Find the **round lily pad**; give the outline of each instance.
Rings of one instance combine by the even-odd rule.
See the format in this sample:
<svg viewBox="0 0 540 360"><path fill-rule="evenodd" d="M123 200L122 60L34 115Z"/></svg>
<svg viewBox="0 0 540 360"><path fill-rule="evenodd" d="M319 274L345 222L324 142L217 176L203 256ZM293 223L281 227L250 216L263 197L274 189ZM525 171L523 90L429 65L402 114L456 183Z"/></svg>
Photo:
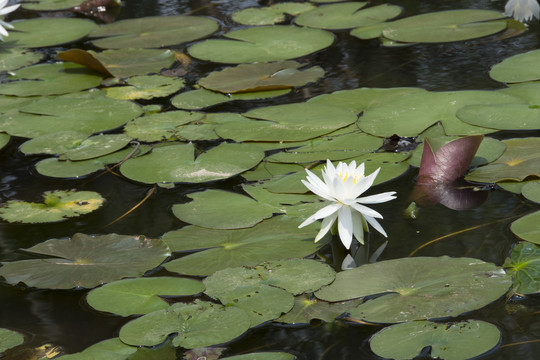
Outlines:
<svg viewBox="0 0 540 360"><path fill-rule="evenodd" d="M88 134L76 131L60 131L36 137L23 143L19 148L20 151L25 154L61 154L80 145L82 141L88 138Z"/></svg>
<svg viewBox="0 0 540 360"><path fill-rule="evenodd" d="M190 275L209 275L219 270L231 267L256 265L262 262L287 258L301 258L309 255L317 251L318 245L312 241L318 230L315 226L309 226L298 230L298 220L281 216L269 219L251 228L243 229L226 230L208 229L195 226L187 226L179 230L173 231L164 235L163 239L170 247L172 251L183 251L201 249L207 249L169 262L164 265L168 271L177 272Z"/></svg>
<svg viewBox="0 0 540 360"><path fill-rule="evenodd" d="M531 181L524 185L521 190L521 194L528 200L538 203L540 203L540 182L536 181Z"/></svg>
<svg viewBox="0 0 540 360"><path fill-rule="evenodd" d="M505 261L504 266L508 272L512 274L513 278L513 292L520 294L532 294L540 292L540 246L531 242L523 241L514 246L510 255Z"/></svg>
<svg viewBox="0 0 540 360"><path fill-rule="evenodd" d="M205 37L215 32L219 27L216 21L209 18L194 16L156 16L154 17L148 17L124 20L101 26L90 34L91 37L104 37L101 39L93 40L92 44L98 47L110 49L131 48L159 48L188 42Z"/></svg>
<svg viewBox="0 0 540 360"><path fill-rule="evenodd" d="M91 53L113 76L121 78L139 75L145 75L153 73L157 73L164 68L170 67L175 60L175 56L174 52L170 50L154 49L130 49L108 50L98 53Z"/></svg>
<svg viewBox="0 0 540 360"><path fill-rule="evenodd" d="M57 63L53 64L42 64L31 66L17 70L9 79L13 81L3 83L0 89L0 94L20 96L37 96L54 95L72 93L98 86L103 78L100 75L80 65L67 63Z"/></svg>
<svg viewBox="0 0 540 360"><path fill-rule="evenodd" d="M495 11L472 9L465 10L454 10L437 12L418 15L398 20L390 23L384 28L382 33L384 37L398 42L419 43L432 43L462 41L478 38L494 34L503 30L507 27L506 22L496 21L489 21L503 18L503 14Z"/></svg>
<svg viewBox="0 0 540 360"><path fill-rule="evenodd" d="M314 5L309 3L287 2L282 3L278 3L271 6L258 8L247 8L233 13L231 17L236 22L245 25L271 25L276 23L283 22L286 18L286 14L294 16L310 10L314 8Z"/></svg>
<svg viewBox="0 0 540 360"><path fill-rule="evenodd" d="M272 26L254 27L232 31L224 35L227 39L212 39L199 42L188 49L190 55L199 59L216 62L236 64L245 63L277 61L296 58L321 50L331 45L335 37L330 33L323 30L282 25L280 26Z"/></svg>
<svg viewBox="0 0 540 360"><path fill-rule="evenodd" d="M488 105L472 105L466 106L458 110L456 115L460 120L473 125L500 130L531 130L540 128L540 106L523 104L492 104Z"/></svg>
<svg viewBox="0 0 540 360"><path fill-rule="evenodd" d="M279 212L278 207L256 201L249 197L240 194L213 189L203 191L187 195L193 201L183 204L177 204L172 207L174 215L184 222L208 228L219 229L230 229L251 227L265 219L272 217L273 213Z"/></svg>
<svg viewBox="0 0 540 360"><path fill-rule="evenodd" d="M33 203L14 200L9 201L0 208L0 218L10 222L35 223L55 222L64 220L92 212L102 206L105 200L102 196L95 192L89 191L59 191L45 192L43 195L44 203Z"/></svg>
<svg viewBox="0 0 540 360"><path fill-rule="evenodd" d="M130 101L117 100L106 97L102 91L89 91L48 98L39 99L19 107L18 111L11 111L0 118L0 130L16 136L27 137L35 137L46 134L54 133L60 131L76 131L90 134L110 130L121 126L142 113L141 107Z"/></svg>
<svg viewBox="0 0 540 360"><path fill-rule="evenodd" d="M349 301L329 303L325 301L319 300L311 296L311 294L304 294L295 297L295 303L292 309L287 313L278 318L275 322L279 322L291 324L309 324L312 320L317 319L322 320L327 322L331 322L341 315L348 312L360 304L362 300L358 299Z"/></svg>
<svg viewBox="0 0 540 360"><path fill-rule="evenodd" d="M386 4L370 7L366 9L361 9L369 3L366 2L347 2L336 4L324 5L310 11L303 13L296 17L295 23L302 26L332 30L348 29L357 27L368 26L382 22L395 17L401 14L402 9L398 6Z"/></svg>
<svg viewBox="0 0 540 360"><path fill-rule="evenodd" d="M509 83L540 80L540 69L536 66L540 60L540 50L535 50L512 56L493 66L489 73L492 78L497 81Z"/></svg>
<svg viewBox="0 0 540 360"><path fill-rule="evenodd" d="M66 159L74 161L83 160L100 157L117 151L125 147L133 139L125 134L100 134L98 135L92 136L82 141L78 146L68 150L61 156L61 159Z"/></svg>
<svg viewBox="0 0 540 360"><path fill-rule="evenodd" d="M339 273L332 284L315 293L318 298L328 301L341 301L374 295L380 295L366 301L350 312L351 318L374 323L389 323L456 316L465 312L481 308L505 294L511 285L511 279L503 269L477 259L441 257L418 257L383 261L366 265Z"/></svg>
<svg viewBox="0 0 540 360"><path fill-rule="evenodd" d="M92 360L96 359L119 360L125 360L130 356L140 351L140 347L138 350L136 347L130 346L122 342L117 338L111 338L97 343L85 349L81 352L72 354L62 355L62 360Z"/></svg>
<svg viewBox="0 0 540 360"><path fill-rule="evenodd" d="M55 11L69 9L77 6L82 4L85 0L33 0L35 1L24 3L22 4L22 8L29 10L40 11Z"/></svg>
<svg viewBox="0 0 540 360"><path fill-rule="evenodd" d="M506 180L517 181L521 181L528 177L540 177L540 155L537 150L540 145L540 138L520 138L503 140L507 147L505 152L495 161L487 165L480 167L466 175L465 180L484 183L493 183Z"/></svg>
<svg viewBox="0 0 540 360"><path fill-rule="evenodd" d="M152 269L162 263L170 254L169 248L160 240L149 239L142 236L133 236L113 234L94 236L77 233L69 239L51 239L27 249L28 252L52 257L48 258L1 263L0 274L11 284L24 283L30 287L57 289L90 288L126 277L138 277L143 275L145 271Z"/></svg>
<svg viewBox="0 0 540 360"><path fill-rule="evenodd" d="M264 156L264 152L248 144L235 144L223 143L195 157L195 146L191 143L186 144L177 144L155 148L150 154L126 161L120 168L122 174L130 179L145 183L174 182L183 182L198 183L229 178L249 169L258 164Z"/></svg>
<svg viewBox="0 0 540 360"><path fill-rule="evenodd" d="M87 19L58 17L42 17L33 19L20 21L11 23L14 27L14 31L11 31L9 37L9 43L14 43L18 47L34 48L54 46L73 42L83 38L98 27L95 23Z"/></svg>
<svg viewBox="0 0 540 360"><path fill-rule="evenodd" d="M184 87L184 80L171 78L158 75L154 75L150 76L136 76L129 78L126 82L127 86L112 87L105 90L108 97L124 100L146 99L144 100L152 99L156 97L163 97L168 96L178 91Z"/></svg>
<svg viewBox="0 0 540 360"><path fill-rule="evenodd" d="M24 337L20 333L4 328L0 328L0 353L2 353L9 349L19 345L24 342Z"/></svg>
<svg viewBox="0 0 540 360"><path fill-rule="evenodd" d="M194 295L204 290L204 285L199 281L192 279L169 277L152 277L148 278L125 279L112 282L89 292L86 299L89 305L97 310L117 314L123 316L128 316L136 314L146 314L154 311L168 308L169 304L159 296L177 297L182 296Z"/></svg>
<svg viewBox="0 0 540 360"><path fill-rule="evenodd" d="M471 91L439 92L422 92L401 97L380 105L369 108L359 119L358 126L364 131L376 136L389 137L394 134L413 137L419 134L438 121L441 122L447 135L476 135L494 132L494 129L474 126L461 121L456 116L456 111L465 105L482 104L493 104L516 103L521 102L517 98L497 92L489 91Z"/></svg>
<svg viewBox="0 0 540 360"><path fill-rule="evenodd" d="M0 64L0 71L8 71L17 69L26 66L34 64L40 61L44 56L43 54L31 51L26 49L5 47L3 46L0 50L2 61Z"/></svg>
<svg viewBox="0 0 540 360"><path fill-rule="evenodd" d="M218 91L226 94L240 92L247 92L273 90L298 86L302 86L310 82L314 82L324 75L324 70L318 66L305 69L298 69L303 65L294 61L282 61L280 62L249 64L241 64L235 67L229 68L216 72L211 73L204 78L200 79L198 84L210 90Z"/></svg>
<svg viewBox="0 0 540 360"><path fill-rule="evenodd" d="M456 360L464 360L474 358L490 350L499 344L501 337L501 333L495 325L480 320L466 320L466 321L447 323L436 323L425 321L409 322L390 326L376 333L370 340L370 346L373 352L379 356L398 360L412 359L420 354L425 347L431 347L430 357L435 359Z"/></svg>
<svg viewBox="0 0 540 360"><path fill-rule="evenodd" d="M156 142L164 140L168 140L174 138L182 125L203 119L204 114L202 113L183 111L170 111L168 112L153 114L137 118L127 123L124 128L126 134L141 141L150 142Z"/></svg>
<svg viewBox="0 0 540 360"><path fill-rule="evenodd" d="M120 329L119 337L122 342L136 346L152 346L160 344L172 333L179 333L173 339L173 346L181 346L188 349L215 345L227 342L239 336L250 328L250 317L241 309L234 307L227 307L198 300L193 304L176 303L166 310L159 310L145 315L129 322Z"/></svg>
<svg viewBox="0 0 540 360"><path fill-rule="evenodd" d="M538 227L538 223L540 220L540 211L537 211L530 214L524 216L515 221L511 224L510 228L511 232L521 239L537 244L540 244L540 228Z"/></svg>

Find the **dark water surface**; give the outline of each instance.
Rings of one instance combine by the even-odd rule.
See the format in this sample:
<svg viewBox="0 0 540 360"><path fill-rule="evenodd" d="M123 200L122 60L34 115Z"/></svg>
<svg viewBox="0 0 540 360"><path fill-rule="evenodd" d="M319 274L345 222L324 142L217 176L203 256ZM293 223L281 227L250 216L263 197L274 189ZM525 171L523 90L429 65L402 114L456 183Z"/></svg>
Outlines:
<svg viewBox="0 0 540 360"><path fill-rule="evenodd" d="M303 101L313 96L338 90L362 87L420 87L435 91L475 89L497 89L505 86L488 78L488 71L495 64L512 55L540 48L540 23L535 20L524 35L497 41L496 36L460 43L419 45L400 48L383 48L378 40L362 41L348 35L348 31L336 32L336 41L332 47L301 59L325 69L325 78L286 97L256 102L256 106ZM186 194L210 187L238 190L239 178L204 186L200 185L180 186L171 190L160 189L138 209L121 221L108 226L110 222L128 211L146 195L149 186L132 183L109 172L80 180L60 180L39 176L32 167L41 157L22 155L17 149L23 139L12 141L0 154L0 201L7 199L38 200L42 192L55 189L97 190L107 201L107 205L95 213L57 224L35 225L16 225L0 222L0 260L7 261L24 259L28 256L16 249L29 247L48 239L67 237L77 232L93 234L117 233L124 234L140 234L156 237L185 225L173 216L170 209L173 204L187 201ZM10 328L26 334L31 345L50 343L64 347L67 352L77 352L101 340L117 336L121 325L129 319L101 314L90 309L84 302L86 291L60 291L38 290L0 284L0 327ZM457 212L438 205L423 211L415 222L405 219L402 212L410 202L409 197L417 170L411 169L401 177L377 187L377 192L397 190L398 199L376 207L385 217L382 223L391 240L380 260L406 257L420 245L446 234L513 216L519 216L538 208L515 195L500 190L491 192L487 201L479 209ZM252 330L229 345L228 355L252 351L277 350L290 352L300 359L378 359L369 349L368 340L380 328L336 322L320 326L298 327L267 325ZM419 251L416 255L433 256L447 255L471 257L502 264L516 238L509 232L509 219L442 240ZM221 22L223 32L240 27L227 17L233 12L246 7L268 5L267 1L238 1L126 0L117 19L163 15L190 14L214 17ZM499 326L503 334L503 345L540 338L540 321L529 314L532 307L540 311L540 298L531 297L524 301L507 302L503 298L465 318L486 320ZM506 1L440 1L391 1L404 8L406 16L440 10L474 8L502 11ZM535 359L540 351L540 342L499 348L482 359ZM207 73L225 66L194 60L187 76L188 86ZM235 103L213 107L211 111L245 111L249 105ZM383 238L375 234L371 240L374 247L382 243ZM500 133L500 139L517 135Z"/></svg>

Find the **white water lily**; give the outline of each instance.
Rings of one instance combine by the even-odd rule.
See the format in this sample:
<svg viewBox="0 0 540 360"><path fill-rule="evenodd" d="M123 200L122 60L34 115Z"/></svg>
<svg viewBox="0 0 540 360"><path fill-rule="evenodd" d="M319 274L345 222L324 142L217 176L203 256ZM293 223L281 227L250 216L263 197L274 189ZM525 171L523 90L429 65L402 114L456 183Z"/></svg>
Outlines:
<svg viewBox="0 0 540 360"><path fill-rule="evenodd" d="M515 20L522 21L529 21L534 17L538 19L540 15L540 6L536 0L509 0L505 7L505 11L504 15L509 17L512 16Z"/></svg>
<svg viewBox="0 0 540 360"><path fill-rule="evenodd" d="M12 12L16 10L20 5L20 4L10 6L6 7L8 0L0 0L0 16L2 16ZM0 40L3 41L3 36L8 36L8 33L6 29L13 29L13 26L10 24L1 20L0 21Z"/></svg>
<svg viewBox="0 0 540 360"><path fill-rule="evenodd" d="M324 182L317 176L307 169L307 181L301 181L310 191L331 203L314 214L304 221L299 227L300 228L310 224L319 219L323 219L321 229L316 237L315 242L321 239L331 228L337 219L338 223L338 231L341 241L348 250L351 245L353 236L363 245L364 230L368 230L366 222L387 238L386 232L375 218L383 218L382 215L363 204L373 204L386 202L396 198L394 191L359 198L373 183L380 169L367 176L364 176L364 162L357 167L354 160L348 165L340 161L336 168L328 159L327 163L322 172Z"/></svg>

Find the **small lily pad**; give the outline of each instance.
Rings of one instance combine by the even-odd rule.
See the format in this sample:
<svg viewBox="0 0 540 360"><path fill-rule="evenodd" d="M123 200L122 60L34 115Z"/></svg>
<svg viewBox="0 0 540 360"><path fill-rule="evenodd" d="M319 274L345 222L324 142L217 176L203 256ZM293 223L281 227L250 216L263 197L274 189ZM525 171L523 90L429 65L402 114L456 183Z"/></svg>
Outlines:
<svg viewBox="0 0 540 360"><path fill-rule="evenodd" d="M24 283L30 287L57 289L90 288L126 277L138 277L143 275L145 271L152 269L162 263L170 254L169 248L160 240L149 239L142 236L133 236L113 234L93 236L78 233L69 239L51 239L24 250L41 256L45 255L51 257L41 259L4 262L0 268L0 276L4 277L9 284Z"/></svg>
<svg viewBox="0 0 540 360"><path fill-rule="evenodd" d="M229 68L216 72L211 73L204 78L200 79L198 84L210 90L217 91L227 94L231 93L275 90L297 86L302 86L310 82L314 82L324 75L324 70L317 66L301 70L302 64L294 61L282 61L282 62L247 64L241 64L235 67Z"/></svg>
<svg viewBox="0 0 540 360"><path fill-rule="evenodd" d="M113 153L123 148L133 139L125 134L98 134L90 137L82 141L78 146L68 150L61 156L61 160L71 160L73 161L86 160L99 157Z"/></svg>
<svg viewBox="0 0 540 360"><path fill-rule="evenodd" d="M540 182L536 181L531 181L524 185L521 190L521 194L528 200L538 203L540 203Z"/></svg>
<svg viewBox="0 0 540 360"><path fill-rule="evenodd" d="M0 71L8 71L17 69L22 67L31 65L36 63L40 61L44 56L43 54L31 51L26 49L5 47L3 46L0 50L0 55L2 59L0 63Z"/></svg>
<svg viewBox="0 0 540 360"><path fill-rule="evenodd" d="M113 87L105 89L108 97L124 100L130 100L143 99L148 100L157 97L166 97L178 91L184 87L184 79L175 79L158 75L153 75L151 76L135 76L127 79L126 83L128 86Z"/></svg>
<svg viewBox="0 0 540 360"><path fill-rule="evenodd" d="M512 250L511 254L505 261L504 266L508 272L512 274L513 278L513 292L520 294L532 294L540 292L540 246L537 245L530 242L519 242Z"/></svg>
<svg viewBox="0 0 540 360"><path fill-rule="evenodd" d="M9 201L0 208L0 217L9 222L36 223L41 223L62 221L72 217L75 217L92 212L102 206L105 200L102 196L95 192L87 191L59 191L45 192L43 195L44 203L33 203L14 200Z"/></svg>
<svg viewBox="0 0 540 360"><path fill-rule="evenodd" d="M310 54L330 46L334 40L334 36L330 33L323 30L291 26L282 25L278 26L272 26L254 27L232 31L224 35L227 39L212 39L203 41L191 46L188 51L190 55L198 59L222 63L229 63L233 64L276 61L291 59Z"/></svg>
<svg viewBox="0 0 540 360"><path fill-rule="evenodd" d="M253 266L265 261L277 260L288 258L301 258L309 255L317 251L319 245L314 243L313 239L318 230L315 226L309 226L298 230L298 220L282 216L278 216L264 221L251 228L243 229L226 230L208 229L195 226L187 226L179 230L173 231L164 235L163 239L170 247L172 251L183 251L199 249L207 249L169 262L164 265L168 271L177 272L189 275L210 275L216 271L230 267L243 266ZM202 262L206 266L201 266Z"/></svg>
<svg viewBox="0 0 540 360"><path fill-rule="evenodd" d="M287 2L279 3L267 7L253 8L247 8L236 12L231 15L232 19L236 22L245 25L270 25L285 21L287 15L291 15L295 16L299 14L310 10L314 8L314 5L309 3Z"/></svg>
<svg viewBox="0 0 540 360"><path fill-rule="evenodd" d="M17 70L9 79L11 81L4 83L0 86L0 94L20 96L38 96L55 95L71 93L99 86L102 79L100 75L77 64L63 63L57 63L53 64L42 64L31 66Z"/></svg>
<svg viewBox="0 0 540 360"><path fill-rule="evenodd" d="M279 322L291 324L308 324L315 319L331 322L341 315L348 312L359 305L362 300L354 300L341 302L327 303L329 302L319 300L307 294L295 296L295 303L292 309L287 313L278 318L275 322Z"/></svg>
<svg viewBox="0 0 540 360"><path fill-rule="evenodd" d="M73 42L83 38L98 27L95 23L87 19L58 17L42 17L33 19L13 22L14 30L10 32L8 44L14 44L18 47L22 47L33 48L55 46Z"/></svg>
<svg viewBox="0 0 540 360"><path fill-rule="evenodd" d="M422 14L402 19L389 23L382 32L384 37L394 41L412 43L432 43L462 41L478 38L494 34L503 30L507 27L506 22L489 21L503 18L503 14L495 11L471 9L465 10L453 10Z"/></svg>
<svg viewBox="0 0 540 360"><path fill-rule="evenodd" d="M87 139L89 134L75 131L60 131L36 137L23 143L19 148L20 151L25 154L61 154L80 145L83 140Z"/></svg>
<svg viewBox="0 0 540 360"><path fill-rule="evenodd" d="M525 53L512 56L493 66L489 73L492 78L497 81L508 83L522 82L540 80L540 69L536 66L540 60L540 50L534 50Z"/></svg>
<svg viewBox="0 0 540 360"><path fill-rule="evenodd" d="M119 337L122 342L136 346L153 346L162 343L171 333L179 333L173 340L173 345L180 346L188 349L215 345L227 342L239 336L250 328L250 317L241 309L234 307L227 307L198 300L193 304L176 303L166 310L159 310L145 315L129 322L120 329Z"/></svg>
<svg viewBox="0 0 540 360"><path fill-rule="evenodd" d="M298 25L331 30L349 29L364 26L368 26L383 22L393 18L401 14L402 10L399 6L385 4L362 9L368 2L347 2L337 4L324 5L310 11L303 13L296 17L295 22Z"/></svg>
<svg viewBox="0 0 540 360"><path fill-rule="evenodd" d="M181 125L187 124L192 122L196 122L203 119L204 114L202 113L183 111L171 111L167 112L148 115L134 119L124 126L124 130L126 134L141 141L150 142L155 142L174 139L177 135L177 131L181 128Z"/></svg>
<svg viewBox="0 0 540 360"><path fill-rule="evenodd" d="M20 333L4 328L0 328L0 353L2 353L9 349L19 345L24 342L24 337Z"/></svg>
<svg viewBox="0 0 540 360"><path fill-rule="evenodd" d="M89 292L86 299L89 305L97 310L117 314L123 316L128 316L138 314L146 314L157 310L166 309L170 306L161 296L175 297L182 296L194 295L204 290L204 285L199 281L192 279L169 277L152 277L148 278L125 279L106 284Z"/></svg>
<svg viewBox="0 0 540 360"><path fill-rule="evenodd" d="M195 146L191 143L186 144L177 144L155 148L150 154L126 161L120 166L121 173L129 179L145 183L174 182L182 182L197 183L230 178L257 165L264 156L264 152L248 144L233 144L223 143L201 154L195 158Z"/></svg>
<svg viewBox="0 0 540 360"><path fill-rule="evenodd" d="M523 104L492 104L488 105L471 105L463 107L456 112L456 116L461 120L472 125L500 130L532 130L540 128L540 106Z"/></svg>
<svg viewBox="0 0 540 360"><path fill-rule="evenodd" d="M510 229L512 233L521 239L537 244L540 244L540 228L538 227L538 223L540 220L540 211L536 211L522 217L515 221L511 224Z"/></svg>
<svg viewBox="0 0 540 360"><path fill-rule="evenodd" d="M97 359L118 360L132 359L128 356L135 354L139 350L135 347L126 345L117 338L111 338L97 343L87 348L79 353L70 354L61 356L61 360L93 360Z"/></svg>
<svg viewBox="0 0 540 360"><path fill-rule="evenodd" d="M390 326L376 333L370 340L370 346L373 352L379 356L399 360L412 359L419 355L425 347L431 347L430 358L450 360L464 360L474 358L490 350L499 344L501 337L501 333L495 325L480 320L467 320L462 322L438 323L423 321L410 322Z"/></svg>
<svg viewBox="0 0 540 360"><path fill-rule="evenodd" d="M292 89L286 89L262 91L250 92L244 93L228 94L226 95L222 93L207 90L207 89L202 88L197 90L187 91L179 94L171 99L171 104L177 108L181 109L192 110L201 109L219 104L237 100L241 101L265 99L280 96L289 93Z"/></svg>
<svg viewBox="0 0 540 360"><path fill-rule="evenodd" d="M134 19L128 19L101 26L90 34L91 37L105 37L101 39L93 40L92 44L100 48L112 49L129 48L160 48L192 41L205 37L216 31L219 27L216 21L206 17L190 16L157 16Z"/></svg>
<svg viewBox="0 0 540 360"><path fill-rule="evenodd" d="M332 302L379 295L366 301L350 312L351 318L374 323L388 323L456 316L463 313L481 308L505 294L511 285L511 279L503 269L477 259L467 258L433 257L417 257L383 261L348 270L337 274L336 279L332 284L315 293L318 298Z"/></svg>

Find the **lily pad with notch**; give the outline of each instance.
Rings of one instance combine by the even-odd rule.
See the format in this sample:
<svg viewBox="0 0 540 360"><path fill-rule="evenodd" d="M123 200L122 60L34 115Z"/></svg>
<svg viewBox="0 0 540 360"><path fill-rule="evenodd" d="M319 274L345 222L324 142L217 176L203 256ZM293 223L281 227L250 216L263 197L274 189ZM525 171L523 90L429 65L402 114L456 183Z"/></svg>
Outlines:
<svg viewBox="0 0 540 360"><path fill-rule="evenodd" d="M298 220L281 216L266 220L250 228L229 230L208 229L195 226L186 226L179 230L169 232L161 238L170 246L172 251L184 251L202 249L206 250L187 255L169 262L164 265L168 271L181 273L189 275L199 275L206 276L225 268L241 266L253 266L262 262L290 258L301 258L316 252L320 245L312 241L318 230L316 226L309 226L298 230ZM202 262L206 266L201 266Z"/></svg>
<svg viewBox="0 0 540 360"><path fill-rule="evenodd" d="M6 221L10 222L33 223L41 223L62 221L72 217L75 217L95 211L102 206L105 200L100 194L90 191L64 191L58 190L43 193L44 203L35 203L16 200L11 200L0 207L0 217Z"/></svg>
<svg viewBox="0 0 540 360"><path fill-rule="evenodd" d="M147 115L133 119L124 126L124 132L130 136L142 141L149 142L155 142L174 139L177 135L177 131L180 130L182 125L202 120L205 117L203 113L184 111L171 111Z"/></svg>
<svg viewBox="0 0 540 360"><path fill-rule="evenodd" d="M173 345L189 349L209 346L224 343L234 339L249 329L250 325L249 316L241 309L234 307L228 307L204 301L196 300L194 304L177 303L165 310L159 310L142 316L125 324L120 330L119 337L122 342L135 346L153 346L164 342L171 333L178 333L172 340Z"/></svg>
<svg viewBox="0 0 540 360"><path fill-rule="evenodd" d="M299 14L310 10L314 8L314 5L309 3L288 2L284 2L265 7L253 8L248 8L237 11L231 15L232 19L236 22L245 25L271 25L285 21L287 15L295 16Z"/></svg>
<svg viewBox="0 0 540 360"><path fill-rule="evenodd" d="M513 292L519 294L534 294L540 292L540 245L525 241L524 242L520 242L514 246L509 256L505 261L503 266L513 277Z"/></svg>
<svg viewBox="0 0 540 360"><path fill-rule="evenodd" d="M135 76L127 79L126 84L127 86L112 87L105 89L108 97L123 100L131 100L142 99L147 100L159 97L165 97L177 92L184 87L184 79L175 79L158 75L149 75L147 76Z"/></svg>
<svg viewBox="0 0 540 360"><path fill-rule="evenodd" d="M203 88L184 92L177 95L171 99L171 103L175 108L190 110L196 110L232 101L242 101L266 99L284 95L290 92L291 88L284 89L263 91L259 91L243 93L225 94L208 90Z"/></svg>
<svg viewBox="0 0 540 360"><path fill-rule="evenodd" d="M219 27L218 23L210 18L194 16L158 16L124 20L101 26L89 35L94 38L98 37L102 39L93 40L92 44L100 48L112 49L131 48L160 48L184 43L203 38L217 31Z"/></svg>
<svg viewBox="0 0 540 360"><path fill-rule="evenodd" d="M511 277L501 268L481 260L469 258L453 258L445 257L420 257L381 261L338 273L334 282L315 293L318 298L331 302L348 300L363 297L366 301L350 312L350 318L373 323L392 323L457 316L463 313L481 308L504 295L512 284Z"/></svg>
<svg viewBox="0 0 540 360"><path fill-rule="evenodd" d="M32 51L25 49L14 47L3 46L0 50L0 54L3 61L0 64L0 71L10 71L34 64L40 61L44 56L44 54Z"/></svg>
<svg viewBox="0 0 540 360"><path fill-rule="evenodd" d="M385 328L373 335L370 341L371 350L380 357L401 360L411 359L417 357L425 347L431 347L430 358L452 360L466 360L480 356L498 345L501 339L501 333L495 325L484 321L476 320L466 320L459 322L438 323L426 321L416 321L393 325Z"/></svg>
<svg viewBox="0 0 540 360"><path fill-rule="evenodd" d="M92 288L102 284L128 277L140 277L148 270L152 269L161 264L170 254L170 250L163 241L155 239L149 239L142 236L135 236L112 234L93 236L77 233L69 239L51 239L24 250L44 258L3 263L0 269L0 276L4 277L8 283L14 285L21 282L30 287L57 289Z"/></svg>
<svg viewBox="0 0 540 360"><path fill-rule="evenodd" d="M538 222L540 221L540 211L536 211L526 215L516 220L511 224L510 229L512 233L521 239L540 245L540 230L538 226Z"/></svg>
<svg viewBox="0 0 540 360"><path fill-rule="evenodd" d="M296 58L310 54L328 47L334 42L334 35L324 30L284 25L271 26L255 27L231 31L223 36L229 39L211 39L203 41L191 46L188 50L189 54L198 59L221 63L229 63L233 64L278 61Z"/></svg>
<svg viewBox="0 0 540 360"><path fill-rule="evenodd" d="M536 65L540 60L540 50L534 50L528 52L512 56L493 66L489 74L491 78L497 81L508 83L523 82L540 80L540 71Z"/></svg>
<svg viewBox="0 0 540 360"><path fill-rule="evenodd" d="M359 305L363 301L360 299L330 303L325 301L319 300L307 294L295 296L295 303L292 309L287 313L275 320L277 322L292 324L308 324L314 320L322 320L326 322L331 322L341 315L348 312Z"/></svg>
<svg viewBox="0 0 540 360"><path fill-rule="evenodd" d="M194 279L170 277L148 277L146 278L124 279L106 284L89 292L86 298L86 300L91 307L99 311L107 312L123 316L128 316L138 314L146 314L154 311L168 308L169 304L160 296L174 297L194 295L204 291L204 285L199 281Z"/></svg>

